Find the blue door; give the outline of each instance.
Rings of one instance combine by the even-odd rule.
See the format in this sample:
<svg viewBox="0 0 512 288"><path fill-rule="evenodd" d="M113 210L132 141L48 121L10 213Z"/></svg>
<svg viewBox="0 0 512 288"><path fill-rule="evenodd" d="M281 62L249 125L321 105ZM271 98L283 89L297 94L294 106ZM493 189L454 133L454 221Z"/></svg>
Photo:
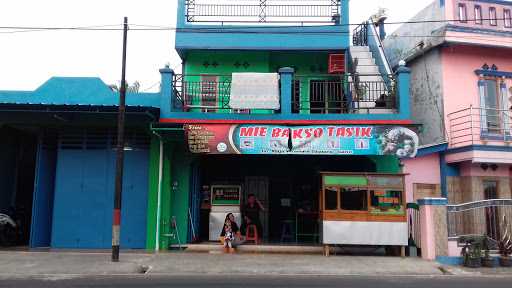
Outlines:
<svg viewBox="0 0 512 288"><path fill-rule="evenodd" d="M49 247L51 239L52 217L54 194L54 190L56 163L56 146L47 145L43 140L43 135L39 139L36 162L36 175L35 180L32 213L31 232L29 245L33 248L38 247Z"/></svg>
<svg viewBox="0 0 512 288"><path fill-rule="evenodd" d="M115 173L115 150L110 142L105 147L96 145L93 150L85 144L78 147L60 146L58 153L57 170L56 179L52 247L59 248L109 248L111 244L112 221ZM121 248L144 248L146 235L146 218L147 204L149 152L146 146L141 146L125 152L122 203L121 234Z"/></svg>

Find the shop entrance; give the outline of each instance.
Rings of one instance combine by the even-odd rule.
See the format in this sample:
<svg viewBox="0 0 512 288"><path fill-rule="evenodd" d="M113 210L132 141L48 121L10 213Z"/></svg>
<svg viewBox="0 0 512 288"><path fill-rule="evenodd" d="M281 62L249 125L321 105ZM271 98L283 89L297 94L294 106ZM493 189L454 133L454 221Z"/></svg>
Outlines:
<svg viewBox="0 0 512 288"><path fill-rule="evenodd" d="M211 186L241 186L241 200L237 209L243 210L249 194L255 195L264 207L265 211L260 211L260 218L262 226L262 233L261 237L263 243L295 244L319 244L319 194L321 187L319 171L346 172L375 172L376 168L375 163L366 156L351 156L335 157L331 156L259 155L205 155L200 158L199 164L202 195L200 230L200 241L213 240L210 233L220 233L221 231L211 231L209 216L212 208L211 204Z"/></svg>
<svg viewBox="0 0 512 288"><path fill-rule="evenodd" d="M4 247L23 246L27 246L29 243L31 227L32 208L35 174L37 143L37 137L30 131L3 126L0 130L1 139L0 144L0 212L3 219L0 224L0 246Z"/></svg>

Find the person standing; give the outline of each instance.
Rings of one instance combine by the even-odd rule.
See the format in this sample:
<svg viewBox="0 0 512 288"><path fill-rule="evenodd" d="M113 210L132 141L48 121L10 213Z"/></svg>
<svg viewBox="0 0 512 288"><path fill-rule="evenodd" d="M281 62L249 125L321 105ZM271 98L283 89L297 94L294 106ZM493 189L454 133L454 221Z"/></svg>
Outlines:
<svg viewBox="0 0 512 288"><path fill-rule="evenodd" d="M242 211L243 219L244 220L242 224L241 231L245 235L247 227L250 225L255 225L257 230L258 235L261 239L262 233L262 227L260 219L260 211L265 211L264 207L254 194L249 194L247 199L247 203L244 207Z"/></svg>

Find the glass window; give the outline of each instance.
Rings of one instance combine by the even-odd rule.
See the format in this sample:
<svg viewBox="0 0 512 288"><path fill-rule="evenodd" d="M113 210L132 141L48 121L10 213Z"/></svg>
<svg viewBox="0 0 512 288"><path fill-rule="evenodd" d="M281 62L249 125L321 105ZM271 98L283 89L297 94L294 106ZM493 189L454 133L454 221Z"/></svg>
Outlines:
<svg viewBox="0 0 512 288"><path fill-rule="evenodd" d="M458 6L459 18L460 22L467 22L467 14L466 5L461 3L460 2Z"/></svg>
<svg viewBox="0 0 512 288"><path fill-rule="evenodd" d="M352 188L342 187L340 195L340 204L342 210L357 211L368 211L367 198L367 190L360 188Z"/></svg>
<svg viewBox="0 0 512 288"><path fill-rule="evenodd" d="M497 15L496 8L494 7L490 7L489 10L489 17L490 25L495 26L497 25Z"/></svg>
<svg viewBox="0 0 512 288"><path fill-rule="evenodd" d="M326 188L325 191L325 199L324 203L325 207L325 210L337 210L338 208L338 190L335 188Z"/></svg>
<svg viewBox="0 0 512 288"><path fill-rule="evenodd" d="M500 103L498 97L499 93L498 92L498 84L496 80L488 79L485 82L485 93L484 97L485 101L485 109L484 113L486 120L485 118L486 123L485 124L489 132L498 134L500 133L501 119Z"/></svg>
<svg viewBox="0 0 512 288"><path fill-rule="evenodd" d="M380 190L376 189L370 191L370 198L371 204L370 213L374 214L397 215L403 215L405 210L403 204L403 191L399 190Z"/></svg>
<svg viewBox="0 0 512 288"><path fill-rule="evenodd" d="M507 28L511 28L512 26L512 17L511 10L509 9L504 9L504 26Z"/></svg>
<svg viewBox="0 0 512 288"><path fill-rule="evenodd" d="M481 6L477 5L475 5L475 12L474 10L475 18L475 23L478 24L482 24L482 10Z"/></svg>
<svg viewBox="0 0 512 288"><path fill-rule="evenodd" d="M402 187L403 185L402 177L384 176L368 176L369 184L372 186L394 187Z"/></svg>
<svg viewBox="0 0 512 288"><path fill-rule="evenodd" d="M484 193L484 198L487 200L494 199L498 199L498 192L497 194L498 188L498 182L496 181L489 181L485 180L483 181Z"/></svg>

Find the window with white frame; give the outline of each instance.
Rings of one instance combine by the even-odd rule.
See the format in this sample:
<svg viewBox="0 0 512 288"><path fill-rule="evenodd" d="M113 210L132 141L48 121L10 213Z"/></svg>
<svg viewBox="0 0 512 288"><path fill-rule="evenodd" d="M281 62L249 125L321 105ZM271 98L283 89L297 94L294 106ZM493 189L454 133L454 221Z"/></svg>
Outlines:
<svg viewBox="0 0 512 288"><path fill-rule="evenodd" d="M462 22L467 22L467 13L466 4L463 3L459 3L458 6L458 11L459 21Z"/></svg>
<svg viewBox="0 0 512 288"><path fill-rule="evenodd" d="M512 28L512 17L511 10L509 9L504 9L503 16L504 14L504 26L507 28Z"/></svg>
<svg viewBox="0 0 512 288"><path fill-rule="evenodd" d="M489 21L490 25L495 26L497 25L497 15L496 8L494 7L490 7L489 10Z"/></svg>
<svg viewBox="0 0 512 288"><path fill-rule="evenodd" d="M474 9L475 21L476 24L482 24L482 7L479 5L475 5Z"/></svg>
<svg viewBox="0 0 512 288"><path fill-rule="evenodd" d="M479 81L480 99L481 130L490 134L498 134L503 135L503 133L510 135L510 118L508 108L510 105L507 91L505 83L498 78L484 78Z"/></svg>

